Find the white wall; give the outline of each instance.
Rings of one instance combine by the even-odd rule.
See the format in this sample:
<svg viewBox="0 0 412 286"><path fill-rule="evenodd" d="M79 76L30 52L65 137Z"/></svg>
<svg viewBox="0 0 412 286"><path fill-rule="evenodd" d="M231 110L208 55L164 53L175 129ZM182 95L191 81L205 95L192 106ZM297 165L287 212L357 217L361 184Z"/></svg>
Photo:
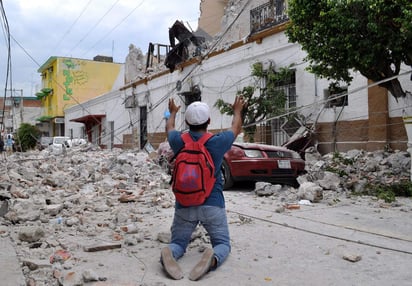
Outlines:
<svg viewBox="0 0 412 286"><path fill-rule="evenodd" d="M399 79L403 89L409 92L409 97L396 99L389 93L388 98L389 96L389 113L390 117L401 116L405 115L406 116L412 116L412 98L410 93L412 92L412 80L410 70L411 72L411 68L406 66L402 66L400 73L405 75L400 76Z"/></svg>
<svg viewBox="0 0 412 286"><path fill-rule="evenodd" d="M18 107L13 107L13 124L14 130L18 129L22 123L27 123L33 125L37 125L35 124L39 122L35 120L40 117L42 113L42 111L41 107L33 107L23 106L23 102L21 102Z"/></svg>
<svg viewBox="0 0 412 286"><path fill-rule="evenodd" d="M85 124L69 121L72 119L79 118L88 115L96 115L105 114L106 116L102 121L102 126L103 136L101 140L101 144L106 145L110 144L110 134L108 134L109 129L108 122L114 121L115 136L114 137L114 144L122 144L122 134L130 134L132 127L131 122L135 124L138 120L137 114L134 110L125 108L124 103L126 96L124 92L118 91L113 91L84 103L83 104L74 106L65 110L65 134L70 134L70 129L73 129L73 138L82 138L81 131Z"/></svg>

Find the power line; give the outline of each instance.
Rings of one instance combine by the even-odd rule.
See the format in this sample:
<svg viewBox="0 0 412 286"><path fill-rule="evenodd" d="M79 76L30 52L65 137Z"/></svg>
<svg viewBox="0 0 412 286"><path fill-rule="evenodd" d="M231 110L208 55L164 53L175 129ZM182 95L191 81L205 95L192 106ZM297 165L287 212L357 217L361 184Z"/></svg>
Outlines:
<svg viewBox="0 0 412 286"><path fill-rule="evenodd" d="M222 34L212 45L208 50L206 54L201 56L201 60L199 60L189 72L185 75L181 81L183 84L189 76L199 67L203 60L209 56L209 55L217 46L222 40L224 36L228 33L230 29L238 19L242 13L244 11L251 1L252 0L248 0L237 15L230 25L226 27L225 31ZM151 112L152 111L165 101L176 88L175 86L173 89L166 93L166 95L161 98L158 102L153 105L149 111Z"/></svg>
<svg viewBox="0 0 412 286"><path fill-rule="evenodd" d="M63 39L67 36L78 21L87 9L90 4L93 0L89 0L87 4L84 7L79 15L69 28L66 31L62 36L59 41L58 41L56 45L52 50L51 54L55 53L54 52L60 45L63 41Z"/></svg>
<svg viewBox="0 0 412 286"><path fill-rule="evenodd" d="M79 41L74 47L69 50L72 51L76 48L77 48L80 43L85 39L87 38L87 37L100 23L110 12L117 4L120 0L117 0L105 13L95 24Z"/></svg>
<svg viewBox="0 0 412 286"><path fill-rule="evenodd" d="M111 7L86 34L72 49L72 50L76 48L98 25L109 13L116 5L120 0L117 0ZM57 44L55 48L59 46L64 38L72 29L84 13L92 0L90 0L84 7L82 11L75 21L68 29ZM136 10L143 4L145 0L142 0L131 12L118 23L115 27L93 46L94 48L97 44L111 33L131 15ZM13 36L8 33L9 35L14 41L24 52L39 68L41 66L33 57ZM81 104L77 99L72 96L70 96L86 113L92 115L90 111ZM61 84L57 82L53 79L56 84L61 88L63 88ZM138 122L137 119L134 123ZM97 120L96 118L96 122L98 122Z"/></svg>
<svg viewBox="0 0 412 286"><path fill-rule="evenodd" d="M3 2L4 1L0 0L1 10L2 20L2 24L3 30L5 34L7 49L7 58L6 73L5 84L4 93L3 104L2 117L4 122L5 115L6 97L6 96L8 89L8 84L10 80L10 89L12 89L12 79L11 72L12 74L11 53L10 32L9 25L6 14L4 9ZM1 130L3 130L4 126L4 124L2 121L1 126Z"/></svg>
<svg viewBox="0 0 412 286"><path fill-rule="evenodd" d="M97 26L107 15L114 7L120 0L117 0L106 12L99 20L95 25L77 44L72 50L80 44ZM27 51L13 36L11 36L12 38L17 44L32 61L39 67L41 66ZM102 124L96 119L98 118L94 118L90 111L85 108L84 107L77 99L70 95L69 96L80 106L81 106L84 111L95 119L98 124ZM136 6L126 17L122 19L122 21L111 30L110 33L129 17L135 10L143 4L145 0L142 0L139 5ZM78 20L85 11L87 7L91 2L93 0L90 0L87 4L83 9L83 10L79 16L66 33L67 34ZM58 82L54 79L53 80L57 85L59 87L63 89L65 88ZM4 109L3 107L3 111L4 113Z"/></svg>
<svg viewBox="0 0 412 286"><path fill-rule="evenodd" d="M399 77L405 75L412 73L412 71L406 71L406 72L384 79L380 81L371 83L364 86L361 86L350 91L352 92L346 92L332 98L330 98L303 106L300 107L291 111L285 112L284 114L267 118L264 119L244 126L242 127L249 127L263 123L286 116L297 113L298 112L313 106L316 105L324 104L331 101L347 96L351 93L355 93L359 91L373 87L385 82L390 81Z"/></svg>
<svg viewBox="0 0 412 286"><path fill-rule="evenodd" d="M97 125L101 125L98 120L94 117L88 109L84 107L84 105L80 103L77 99L70 95L70 96L82 109L84 111L88 114L92 116L96 121ZM145 0L144 0L136 6L126 17L122 19L122 21L111 30L105 37L109 34L123 22L139 7L143 4ZM13 39L19 46L29 57L33 62L37 64L38 68L40 65L27 51L14 37ZM113 8L120 0L118 0L118 1L114 3L110 9L102 16L98 22L88 33L89 34L101 21ZM122 132L130 127L130 124L126 124L123 126L121 126L113 131L117 132L114 134L119 134L118 129L121 133ZM61 88L63 89L62 85L59 83L54 79L53 79L56 84ZM131 121L132 125L138 122L140 120L138 119ZM82 41L85 37L80 40L76 46L77 47Z"/></svg>
<svg viewBox="0 0 412 286"><path fill-rule="evenodd" d="M144 0L142 0L136 7L132 9L130 13L125 16L127 17L125 17L117 24L107 33L101 38L97 41L96 41L94 45L82 55L82 57L99 44L105 39L116 29L128 18L146 1Z"/></svg>
<svg viewBox="0 0 412 286"><path fill-rule="evenodd" d="M10 35L10 36L13 40L23 51L39 68L41 66L31 55L17 40L12 36L14 35Z"/></svg>

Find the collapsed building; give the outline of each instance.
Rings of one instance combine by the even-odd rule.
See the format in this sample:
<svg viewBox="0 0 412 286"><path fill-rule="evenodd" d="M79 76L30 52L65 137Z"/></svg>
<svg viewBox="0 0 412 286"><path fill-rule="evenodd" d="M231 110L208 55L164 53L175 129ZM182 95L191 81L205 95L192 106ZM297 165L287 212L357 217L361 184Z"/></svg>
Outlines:
<svg viewBox="0 0 412 286"><path fill-rule="evenodd" d="M169 30L169 37L171 49L166 56L164 64L172 73L175 69L176 65L182 63L192 57L200 56L202 50L205 50L205 38L197 36L186 28L182 22L176 21L173 25ZM175 39L177 39L179 43L175 44Z"/></svg>

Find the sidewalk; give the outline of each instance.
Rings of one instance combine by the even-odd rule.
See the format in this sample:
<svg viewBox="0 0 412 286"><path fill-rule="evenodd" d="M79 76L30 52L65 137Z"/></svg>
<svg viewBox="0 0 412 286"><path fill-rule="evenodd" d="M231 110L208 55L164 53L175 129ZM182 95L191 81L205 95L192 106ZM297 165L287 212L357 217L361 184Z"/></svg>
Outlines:
<svg viewBox="0 0 412 286"><path fill-rule="evenodd" d="M0 284L3 286L26 286L24 275L23 277L22 269L18 260L16 254L15 250L11 242L9 236L4 238L0 238Z"/></svg>

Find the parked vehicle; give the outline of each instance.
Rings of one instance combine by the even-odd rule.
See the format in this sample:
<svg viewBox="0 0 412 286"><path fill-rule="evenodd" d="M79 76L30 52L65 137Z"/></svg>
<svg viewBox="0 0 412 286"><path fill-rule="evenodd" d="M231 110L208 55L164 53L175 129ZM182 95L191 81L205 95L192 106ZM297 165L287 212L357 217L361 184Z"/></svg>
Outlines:
<svg viewBox="0 0 412 286"><path fill-rule="evenodd" d="M63 151L63 148L69 148L82 145L87 144L87 141L85 139L77 138L70 139L69 137L61 136L56 136L52 138L52 142L49 148L51 151L55 152L59 152Z"/></svg>
<svg viewBox="0 0 412 286"><path fill-rule="evenodd" d="M38 144L39 144L38 147L39 150L47 149L49 146L49 145L53 143L53 138L51 137L42 136L39 141Z"/></svg>
<svg viewBox="0 0 412 286"><path fill-rule="evenodd" d="M53 137L52 145L57 146L64 144L66 147L70 147L69 146L67 142L70 138L68 137L60 136L57 136Z"/></svg>
<svg viewBox="0 0 412 286"><path fill-rule="evenodd" d="M66 140L68 147L80 146L81 145L87 144L87 141L85 139L79 138L74 138L72 139Z"/></svg>
<svg viewBox="0 0 412 286"><path fill-rule="evenodd" d="M243 143L239 143L235 142L229 151L225 154L222 166L222 174L225 189L232 187L235 182L244 181L262 181L266 182L287 184L295 186L298 185L296 178L301 174L305 172L305 162L297 152L281 147L263 144Z"/></svg>

